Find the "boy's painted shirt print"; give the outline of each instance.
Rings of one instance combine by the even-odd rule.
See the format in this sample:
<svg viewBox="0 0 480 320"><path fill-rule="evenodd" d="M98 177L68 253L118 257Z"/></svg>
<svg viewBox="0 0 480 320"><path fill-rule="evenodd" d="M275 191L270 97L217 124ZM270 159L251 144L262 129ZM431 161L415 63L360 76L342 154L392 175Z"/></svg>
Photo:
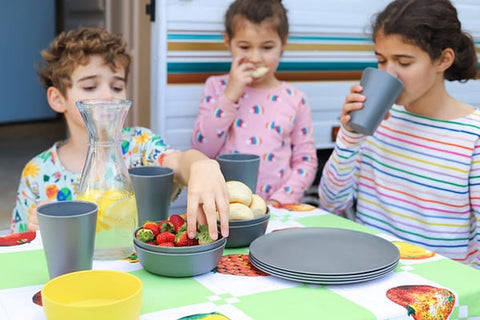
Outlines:
<svg viewBox="0 0 480 320"><path fill-rule="evenodd" d="M27 163L22 172L19 188L17 191L16 201L12 216L12 230L15 232L26 232L28 225L27 218L41 202L73 200L76 199L77 191L80 183L81 173L72 172L63 167L58 158L58 148L61 144L57 142L49 149L36 156ZM127 167L143 165L161 165L161 155L166 151L170 149L161 137L152 133L150 129L139 127L123 128L121 147L123 158Z"/></svg>

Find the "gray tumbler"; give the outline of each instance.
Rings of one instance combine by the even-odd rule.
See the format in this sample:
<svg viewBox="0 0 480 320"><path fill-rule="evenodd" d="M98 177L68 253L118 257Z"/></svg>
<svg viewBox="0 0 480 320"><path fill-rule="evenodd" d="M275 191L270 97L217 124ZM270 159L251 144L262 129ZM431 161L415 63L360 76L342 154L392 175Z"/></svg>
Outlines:
<svg viewBox="0 0 480 320"><path fill-rule="evenodd" d="M254 154L236 153L232 153L230 154L222 154L217 157L222 173L224 176L226 181L231 181L233 180L242 182L248 186L254 194L256 189L259 168L260 162L260 156Z"/></svg>
<svg viewBox="0 0 480 320"><path fill-rule="evenodd" d="M60 275L76 271L86 270L90 270L92 266L96 228L98 207L95 203L83 201L72 200L48 203L38 207L37 212L39 227L50 278L54 278Z"/></svg>
<svg viewBox="0 0 480 320"><path fill-rule="evenodd" d="M362 94L366 96L363 108L350 112L351 118L348 126L358 133L368 135L372 135L385 117L388 111L404 88L402 82L390 74L381 70L373 68L366 68L363 73L360 84L363 88Z"/></svg>
<svg viewBox="0 0 480 320"><path fill-rule="evenodd" d="M172 194L174 172L171 168L158 166L141 166L137 167L133 167L128 170L135 193L138 215L138 222L140 227L145 221L159 221L167 219L169 215L169 210Z"/></svg>

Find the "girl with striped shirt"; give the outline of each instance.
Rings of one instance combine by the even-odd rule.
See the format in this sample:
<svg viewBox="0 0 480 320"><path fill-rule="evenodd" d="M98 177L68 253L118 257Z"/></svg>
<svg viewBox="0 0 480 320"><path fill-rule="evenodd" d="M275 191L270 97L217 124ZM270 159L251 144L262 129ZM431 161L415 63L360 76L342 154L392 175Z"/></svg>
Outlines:
<svg viewBox="0 0 480 320"><path fill-rule="evenodd" d="M375 50L379 68L399 78L404 83L404 88L387 117L371 137L356 133L348 126L351 111L361 108L366 98L362 94L362 87L357 84L352 86L343 106L340 118L342 124L333 153L325 166L319 188L321 207L331 212L340 213L353 206L356 212L356 221L474 267L480 268L480 111L476 108L457 100L446 91L445 81L464 81L475 78L477 71L477 59L473 39L461 29L456 10L449 0L438 0L433 7L430 0L395 0L377 15L372 27Z"/></svg>

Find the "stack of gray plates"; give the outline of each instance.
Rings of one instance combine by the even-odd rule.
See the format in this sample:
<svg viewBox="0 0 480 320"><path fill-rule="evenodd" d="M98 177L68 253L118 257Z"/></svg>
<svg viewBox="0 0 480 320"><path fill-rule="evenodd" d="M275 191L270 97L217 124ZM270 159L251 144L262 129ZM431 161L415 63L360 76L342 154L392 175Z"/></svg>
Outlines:
<svg viewBox="0 0 480 320"><path fill-rule="evenodd" d="M273 276L289 280L315 284L347 284L368 281L387 275L395 269L399 260L399 249L390 242L380 237L367 233L345 229L333 228L294 228L273 232L262 236L254 240L249 247L249 257L252 264L257 268Z"/></svg>

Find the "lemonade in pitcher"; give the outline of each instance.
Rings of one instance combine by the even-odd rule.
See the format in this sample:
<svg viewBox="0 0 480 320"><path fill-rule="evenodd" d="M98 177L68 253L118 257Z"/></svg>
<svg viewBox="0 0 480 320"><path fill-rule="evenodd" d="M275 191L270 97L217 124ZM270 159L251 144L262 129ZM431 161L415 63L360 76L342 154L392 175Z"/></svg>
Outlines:
<svg viewBox="0 0 480 320"><path fill-rule="evenodd" d="M94 259L122 259L128 257L134 252L133 243L133 234L138 222L136 203L133 187L122 155L121 142L121 132L126 115L131 104L131 100L85 100L77 102L77 106L85 122L89 136L89 141L87 157L82 173L77 199L96 203L98 207L94 254Z"/></svg>
<svg viewBox="0 0 480 320"><path fill-rule="evenodd" d="M135 196L133 192L129 192L125 190L89 190L82 194L78 195L77 200L96 202L98 206L98 212L95 242L95 258L103 259L123 257L124 258L128 256L132 253L132 235L137 225L137 212Z"/></svg>

